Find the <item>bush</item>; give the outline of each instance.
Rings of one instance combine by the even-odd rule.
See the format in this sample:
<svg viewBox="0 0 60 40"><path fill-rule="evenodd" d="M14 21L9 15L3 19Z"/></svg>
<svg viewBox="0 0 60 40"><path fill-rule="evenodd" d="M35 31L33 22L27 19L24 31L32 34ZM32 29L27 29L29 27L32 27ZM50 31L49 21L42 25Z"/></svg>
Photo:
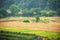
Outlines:
<svg viewBox="0 0 60 40"><path fill-rule="evenodd" d="M42 17L40 20L40 22L45 23L49 23L51 21L50 18Z"/></svg>
<svg viewBox="0 0 60 40"><path fill-rule="evenodd" d="M45 20L47 21L43 20L40 20L41 23L49 23L49 21Z"/></svg>
<svg viewBox="0 0 60 40"><path fill-rule="evenodd" d="M40 20L39 16L36 16L36 22L39 22Z"/></svg>
<svg viewBox="0 0 60 40"><path fill-rule="evenodd" d="M28 20L23 20L23 22L31 22Z"/></svg>

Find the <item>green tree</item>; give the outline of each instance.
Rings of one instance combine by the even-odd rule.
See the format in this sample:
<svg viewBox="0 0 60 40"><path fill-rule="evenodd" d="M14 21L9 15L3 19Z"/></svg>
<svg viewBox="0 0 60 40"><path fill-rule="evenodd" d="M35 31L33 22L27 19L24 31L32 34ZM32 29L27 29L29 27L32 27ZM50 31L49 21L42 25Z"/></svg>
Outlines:
<svg viewBox="0 0 60 40"><path fill-rule="evenodd" d="M60 9L57 9L57 14L55 15L60 16Z"/></svg>
<svg viewBox="0 0 60 40"><path fill-rule="evenodd" d="M8 12L4 9L0 9L0 18L3 18L8 16Z"/></svg>
<svg viewBox="0 0 60 40"><path fill-rule="evenodd" d="M17 14L20 10L18 6L16 5L11 5L9 9L11 11L11 15L16 16L14 15L18 15Z"/></svg>
<svg viewBox="0 0 60 40"><path fill-rule="evenodd" d="M38 16L36 16L36 22L39 22L40 21L40 17Z"/></svg>
<svg viewBox="0 0 60 40"><path fill-rule="evenodd" d="M49 16L47 17L52 16L56 16L56 11L50 10L42 10L41 12L40 10L41 16Z"/></svg>

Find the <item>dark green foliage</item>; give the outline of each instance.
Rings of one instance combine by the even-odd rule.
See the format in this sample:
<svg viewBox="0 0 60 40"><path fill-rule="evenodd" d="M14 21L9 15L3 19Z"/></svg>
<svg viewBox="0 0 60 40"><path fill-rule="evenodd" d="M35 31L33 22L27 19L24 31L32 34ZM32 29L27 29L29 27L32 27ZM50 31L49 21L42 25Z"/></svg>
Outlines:
<svg viewBox="0 0 60 40"><path fill-rule="evenodd" d="M40 17L38 16L36 16L36 22L39 22L40 21Z"/></svg>
<svg viewBox="0 0 60 40"><path fill-rule="evenodd" d="M16 5L11 5L9 8L9 9L11 12L10 16L11 15L12 16L16 16L20 10L18 6Z"/></svg>
<svg viewBox="0 0 60 40"><path fill-rule="evenodd" d="M60 40L60 38L57 38L57 40Z"/></svg>
<svg viewBox="0 0 60 40"><path fill-rule="evenodd" d="M17 32L6 31L0 30L0 40L34 40L36 38L40 37L40 40L46 39L49 40L60 40L60 37L59 37L55 38L57 37L53 38L50 38L46 36L47 37L43 36L40 36L38 35L25 33ZM60 34L59 32L58 36L60 35ZM50 36L51 36L51 35L50 34Z"/></svg>
<svg viewBox="0 0 60 40"><path fill-rule="evenodd" d="M7 16L8 14L6 10L4 9L0 9L0 18L8 17Z"/></svg>
<svg viewBox="0 0 60 40"><path fill-rule="evenodd" d="M49 16L47 15L52 16L60 16L60 0L0 0L0 10L2 8L8 10L12 11L11 12L11 14L9 14L8 17L11 16L17 16L15 17L20 16L25 16L30 17L39 15L39 16ZM52 13L48 14L45 14L41 15L41 11L40 13L41 10L50 10L57 11L56 15L53 14L55 13L50 14ZM22 14L18 14L19 12L22 12ZM0 13L0 17L2 14L4 13ZM7 16L7 15L6 13L4 16L3 14L4 17L6 15ZM33 13L36 12L36 14ZM25 11L25 9L26 9L26 10ZM23 11L21 11L21 10L22 10Z"/></svg>
<svg viewBox="0 0 60 40"><path fill-rule="evenodd" d="M31 22L29 20L25 20L22 22L27 22L25 23Z"/></svg>
<svg viewBox="0 0 60 40"><path fill-rule="evenodd" d="M33 40L36 35L32 34L22 33L18 32L20 33L16 32L12 32L4 31L0 31L0 40Z"/></svg>

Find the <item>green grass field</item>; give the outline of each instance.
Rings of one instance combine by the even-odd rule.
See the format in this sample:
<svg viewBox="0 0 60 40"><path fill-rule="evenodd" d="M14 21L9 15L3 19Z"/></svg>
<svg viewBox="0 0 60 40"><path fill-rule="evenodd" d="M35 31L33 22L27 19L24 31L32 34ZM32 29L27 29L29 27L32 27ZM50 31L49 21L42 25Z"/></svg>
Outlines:
<svg viewBox="0 0 60 40"><path fill-rule="evenodd" d="M31 34L39 35L43 37L48 37L50 39L56 38L54 39L60 38L60 33L56 32L51 32L38 30L30 30L17 28L0 28L0 30L12 32L18 32Z"/></svg>

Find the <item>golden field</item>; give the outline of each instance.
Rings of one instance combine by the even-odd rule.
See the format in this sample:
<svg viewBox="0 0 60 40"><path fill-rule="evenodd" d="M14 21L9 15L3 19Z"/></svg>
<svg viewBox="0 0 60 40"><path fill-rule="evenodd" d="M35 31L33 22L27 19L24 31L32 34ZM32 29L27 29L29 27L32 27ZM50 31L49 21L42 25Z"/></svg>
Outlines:
<svg viewBox="0 0 60 40"><path fill-rule="evenodd" d="M57 21L55 22L43 23L38 22L40 23L32 22L28 23L22 22L21 21L26 19L31 20L33 19L34 20L36 19L32 17L33 18L29 17L31 18L23 17L25 18L21 17L18 18L17 16L16 18L12 17L13 18L9 18L1 19L0 21L3 20L14 20L14 21L4 22L0 22L0 27L5 28L18 28L31 30L40 30L51 31L56 32L60 32L60 17L46 17L52 20L53 20ZM43 18L44 19L42 16L41 19ZM17 20L18 20L20 21L15 21Z"/></svg>

